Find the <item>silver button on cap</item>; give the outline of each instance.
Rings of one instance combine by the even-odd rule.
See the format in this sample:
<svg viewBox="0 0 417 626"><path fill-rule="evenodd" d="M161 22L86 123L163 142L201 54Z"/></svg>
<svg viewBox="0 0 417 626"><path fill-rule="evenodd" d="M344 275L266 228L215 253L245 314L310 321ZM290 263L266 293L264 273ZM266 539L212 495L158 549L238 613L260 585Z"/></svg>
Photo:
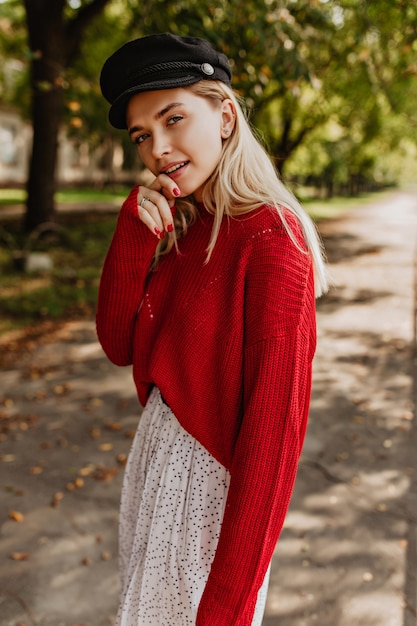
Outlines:
<svg viewBox="0 0 417 626"><path fill-rule="evenodd" d="M209 76L213 75L215 71L212 65L208 63L204 63L201 65L201 69L203 73Z"/></svg>

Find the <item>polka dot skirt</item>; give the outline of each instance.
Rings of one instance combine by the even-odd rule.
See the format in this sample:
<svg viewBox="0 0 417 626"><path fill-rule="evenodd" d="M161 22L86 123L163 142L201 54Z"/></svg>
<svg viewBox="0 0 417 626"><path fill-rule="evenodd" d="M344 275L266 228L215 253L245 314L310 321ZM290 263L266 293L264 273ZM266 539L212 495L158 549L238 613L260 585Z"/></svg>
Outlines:
<svg viewBox="0 0 417 626"><path fill-rule="evenodd" d="M217 545L230 478L228 471L220 464L190 435L182 428L170 409L163 403L159 390L154 388L141 417L126 466L121 500L119 549L120 553L121 597L116 626L195 626L197 611ZM268 581L268 575L259 593L253 626L260 626L264 610Z"/></svg>

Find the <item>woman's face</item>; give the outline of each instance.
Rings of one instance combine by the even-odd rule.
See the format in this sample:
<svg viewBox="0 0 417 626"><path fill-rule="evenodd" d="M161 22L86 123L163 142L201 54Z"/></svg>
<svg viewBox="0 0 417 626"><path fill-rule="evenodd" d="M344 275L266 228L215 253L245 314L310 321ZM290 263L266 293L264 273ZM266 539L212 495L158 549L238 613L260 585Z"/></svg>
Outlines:
<svg viewBox="0 0 417 626"><path fill-rule="evenodd" d="M197 201L201 200L202 192L206 183L218 164L222 150L222 141L230 134L234 124L234 113L232 101L228 100L217 103L207 98L199 96L184 87L166 90L146 92L134 95L127 105L126 118L129 135L138 148L139 153L146 167L156 176L166 174L177 184L182 196L193 194Z"/></svg>

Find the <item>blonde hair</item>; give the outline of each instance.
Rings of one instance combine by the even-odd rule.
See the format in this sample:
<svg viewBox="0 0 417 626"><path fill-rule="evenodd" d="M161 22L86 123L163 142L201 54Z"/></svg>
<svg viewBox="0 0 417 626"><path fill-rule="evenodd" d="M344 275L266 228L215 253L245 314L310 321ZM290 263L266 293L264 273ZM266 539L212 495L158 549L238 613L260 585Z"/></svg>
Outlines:
<svg viewBox="0 0 417 626"><path fill-rule="evenodd" d="M295 245L304 252L311 255L313 261L315 274L316 296L322 295L328 287L323 247L313 222L292 193L282 182L267 152L249 123L243 107L232 90L222 82L204 80L188 87L195 95L208 98L220 105L223 100L230 99L234 104L236 115L235 127L230 137L224 140L222 152L219 163L205 186L202 199L206 209L215 216L210 240L207 250L207 263L215 246L224 215L231 217L247 213L266 204L277 211L284 226ZM169 252L176 244L177 238L182 236L197 217L197 208L191 196L177 200L177 211L174 219L175 231L169 234L158 244L155 256L155 265L160 257ZM285 217L285 212L293 213L301 226L308 252L300 247Z"/></svg>

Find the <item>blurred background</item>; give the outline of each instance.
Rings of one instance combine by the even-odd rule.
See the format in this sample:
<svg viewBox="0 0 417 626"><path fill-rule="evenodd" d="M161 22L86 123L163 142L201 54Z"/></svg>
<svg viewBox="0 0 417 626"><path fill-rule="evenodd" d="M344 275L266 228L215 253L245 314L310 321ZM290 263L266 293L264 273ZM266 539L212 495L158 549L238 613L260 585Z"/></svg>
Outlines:
<svg viewBox="0 0 417 626"><path fill-rule="evenodd" d="M98 78L104 59L127 40L159 31L206 37L232 60L235 88L246 100L251 121L264 141L285 181L317 220L339 213L360 197L363 202L370 194L414 182L417 172L417 60L417 6L415 0L288 0L149 0L141 3L135 0L0 0L0 332L41 321L93 315L98 277L120 204L130 188L145 174L125 133L112 129L107 121L107 106L100 94Z"/></svg>

